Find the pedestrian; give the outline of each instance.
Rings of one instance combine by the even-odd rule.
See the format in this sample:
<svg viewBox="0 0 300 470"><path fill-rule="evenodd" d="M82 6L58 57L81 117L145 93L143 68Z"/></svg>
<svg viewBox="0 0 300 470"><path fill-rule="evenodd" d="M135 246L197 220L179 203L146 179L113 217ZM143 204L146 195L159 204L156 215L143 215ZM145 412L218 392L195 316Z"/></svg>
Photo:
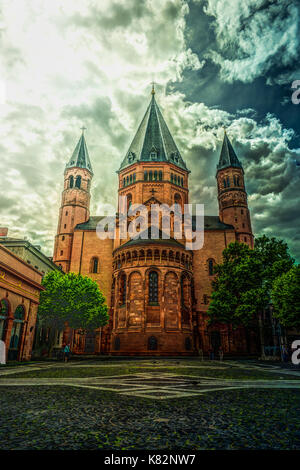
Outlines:
<svg viewBox="0 0 300 470"><path fill-rule="evenodd" d="M64 348L64 362L68 362L70 354L71 350L70 352L70 344L67 344Z"/></svg>
<svg viewBox="0 0 300 470"><path fill-rule="evenodd" d="M201 361L203 361L204 357L203 356L203 352L202 348L199 348L198 350L198 354L200 358Z"/></svg>
<svg viewBox="0 0 300 470"><path fill-rule="evenodd" d="M221 345L219 348L219 355L220 361L223 361L224 353Z"/></svg>

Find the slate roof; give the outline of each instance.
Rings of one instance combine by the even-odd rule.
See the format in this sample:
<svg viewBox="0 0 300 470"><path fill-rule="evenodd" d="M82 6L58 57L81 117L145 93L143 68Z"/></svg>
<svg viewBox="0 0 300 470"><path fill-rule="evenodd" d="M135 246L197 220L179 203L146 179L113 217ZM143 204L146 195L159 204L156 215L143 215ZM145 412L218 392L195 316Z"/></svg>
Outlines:
<svg viewBox="0 0 300 470"><path fill-rule="evenodd" d="M238 159L238 158L227 135L227 133L225 132L221 151L220 156L219 162L217 166L217 170L219 170L230 167L235 167L242 168L242 165Z"/></svg>
<svg viewBox="0 0 300 470"><path fill-rule="evenodd" d="M234 230L234 226L221 222L218 216L210 216L204 215L204 231L211 230ZM88 230L95 231L98 223L106 216L92 216L87 222L76 225L75 230ZM194 231L196 227L196 219L194 215L192 218L192 227ZM161 239L164 242L169 242L170 240ZM148 242L148 240L139 239L142 241ZM131 240L125 243L129 243L135 240ZM159 242L160 238L154 241ZM177 244L180 243L175 240ZM161 232L160 235L161 237Z"/></svg>
<svg viewBox="0 0 300 470"><path fill-rule="evenodd" d="M93 173L88 151L85 139L83 132L69 161L66 165L66 169L68 168L77 167L84 168L88 170L92 173Z"/></svg>
<svg viewBox="0 0 300 470"><path fill-rule="evenodd" d="M170 162L183 169L187 170L186 164L182 158L173 138L169 130L155 99L154 91L152 91L152 97L150 103L132 142L120 167L119 171L136 162L137 161L151 161Z"/></svg>

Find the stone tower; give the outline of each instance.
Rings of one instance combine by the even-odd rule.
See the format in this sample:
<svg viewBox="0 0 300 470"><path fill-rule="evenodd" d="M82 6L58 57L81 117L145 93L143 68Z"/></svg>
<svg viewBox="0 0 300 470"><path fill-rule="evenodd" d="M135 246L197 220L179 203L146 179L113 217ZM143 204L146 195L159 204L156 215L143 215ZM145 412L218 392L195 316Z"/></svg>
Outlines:
<svg viewBox="0 0 300 470"><path fill-rule="evenodd" d="M82 130L82 134L69 161L66 166L64 174L64 188L62 194L62 200L59 215L57 234L55 238L55 243L53 261L62 268L63 271L68 272L70 268L70 262L72 247L74 229L77 224L86 222L89 218L90 194L90 187L93 174L92 168L84 135L84 130Z"/></svg>
<svg viewBox="0 0 300 470"><path fill-rule="evenodd" d="M148 217L147 238L115 240L113 268L112 307L113 326L112 335L112 354L156 354L161 355L192 354L193 345L191 305L192 264L192 253L186 250L184 241L173 238L172 224L169 239L164 239L161 231L158 239L151 239L149 227L152 222ZM188 178L189 172L170 132L155 99L155 93L152 89L152 97L149 105L118 172L119 178L119 196L127 196L127 205L142 204L147 207L148 215L152 205L166 204L171 207L175 202L182 206L188 203Z"/></svg>
<svg viewBox="0 0 300 470"><path fill-rule="evenodd" d="M248 207L244 178L244 170L237 156L225 131L219 162L217 166L217 174L216 174L218 189L219 215L221 222L234 226L236 233L236 240L247 244L253 248L253 235L251 225L250 215Z"/></svg>

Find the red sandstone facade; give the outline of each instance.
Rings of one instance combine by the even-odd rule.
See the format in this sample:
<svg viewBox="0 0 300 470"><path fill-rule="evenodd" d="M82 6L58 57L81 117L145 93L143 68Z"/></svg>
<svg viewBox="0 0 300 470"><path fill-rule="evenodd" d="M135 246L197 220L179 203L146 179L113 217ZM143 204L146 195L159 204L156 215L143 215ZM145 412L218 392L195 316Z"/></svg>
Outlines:
<svg viewBox="0 0 300 470"><path fill-rule="evenodd" d="M11 360L30 360L32 348L34 338L40 291L43 289L41 285L42 273L31 266L6 248L0 245L0 339L4 341L6 346L7 358Z"/></svg>
<svg viewBox="0 0 300 470"><path fill-rule="evenodd" d="M255 339L242 328L235 330L223 324L207 329L207 312L213 277L213 264L221 262L223 249L231 242L238 241L253 246L253 237L242 166L236 156L226 133L216 174L218 191L219 216L206 216L204 222L204 246L198 250L186 250L184 234L181 239L174 239L174 215L171 219L171 239L165 239L160 235L159 239L119 239L119 217L116 224L115 239L102 240L97 236L96 227L102 217L89 217L90 189L93 174L83 134L66 169L53 260L65 271L79 272L96 280L106 298L110 313L110 322L106 327L87 336L69 330L65 332L65 341L72 339L74 352L81 353L89 352L119 355L196 355L201 348L204 353L211 348L217 350L221 345L225 353L238 354L256 352ZM189 202L188 176L189 172L166 125L155 101L153 92L150 104L134 139L119 170L119 196L126 196L129 209L135 204L144 204L150 211L152 204L178 204L182 207ZM139 213L128 216L128 224L138 217ZM158 223L162 230L161 217Z"/></svg>

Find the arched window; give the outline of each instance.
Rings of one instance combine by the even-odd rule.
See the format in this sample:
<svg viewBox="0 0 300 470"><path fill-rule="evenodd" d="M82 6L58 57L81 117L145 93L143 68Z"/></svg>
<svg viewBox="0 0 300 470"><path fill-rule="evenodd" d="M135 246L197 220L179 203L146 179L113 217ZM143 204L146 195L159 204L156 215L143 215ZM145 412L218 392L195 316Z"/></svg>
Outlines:
<svg viewBox="0 0 300 470"><path fill-rule="evenodd" d="M224 188L226 188L227 187L226 182L226 178L225 180L224 178L223 183Z"/></svg>
<svg viewBox="0 0 300 470"><path fill-rule="evenodd" d="M144 181L147 181L148 177L148 175L147 171L144 171Z"/></svg>
<svg viewBox="0 0 300 470"><path fill-rule="evenodd" d="M4 300L1 300L0 309L0 340L4 340L5 338L5 332L7 323L7 319L9 314L9 304L7 300L6 299L2 299Z"/></svg>
<svg viewBox="0 0 300 470"><path fill-rule="evenodd" d="M69 178L69 188L72 188L74 184L74 177L71 175Z"/></svg>
<svg viewBox="0 0 300 470"><path fill-rule="evenodd" d="M158 275L156 271L151 271L149 274L149 304L158 304Z"/></svg>
<svg viewBox="0 0 300 470"><path fill-rule="evenodd" d="M157 179L158 173L157 175L157 170L155 170L154 173L154 178L155 182Z"/></svg>
<svg viewBox="0 0 300 470"><path fill-rule="evenodd" d="M239 179L239 177L237 177L236 180L236 185L239 186L240 186Z"/></svg>
<svg viewBox="0 0 300 470"><path fill-rule="evenodd" d="M14 315L13 327L12 328L9 349L9 354L8 356L10 360L16 360L18 356L18 350L20 345L20 341L22 334L22 329L25 317L25 309L23 305L19 305L16 309Z"/></svg>
<svg viewBox="0 0 300 470"><path fill-rule="evenodd" d="M99 260L98 257L94 257L92 258L91 267L91 272L94 273L98 273Z"/></svg>
<svg viewBox="0 0 300 470"><path fill-rule="evenodd" d="M126 180L127 186L129 183L129 175L128 177L127 175Z"/></svg>
<svg viewBox="0 0 300 470"><path fill-rule="evenodd" d="M125 305L126 301L126 275L124 274L122 274L120 281L120 301L122 306Z"/></svg>
<svg viewBox="0 0 300 470"><path fill-rule="evenodd" d="M162 181L162 171L159 171L159 181Z"/></svg>
<svg viewBox="0 0 300 470"><path fill-rule="evenodd" d="M183 178L181 178L181 185L183 188Z"/></svg>
<svg viewBox="0 0 300 470"><path fill-rule="evenodd" d="M136 180L136 174L134 172L133 177L133 182L137 181Z"/></svg>
<svg viewBox="0 0 300 470"><path fill-rule="evenodd" d="M132 184L133 178L132 173L130 176L130 184Z"/></svg>
<svg viewBox="0 0 300 470"><path fill-rule="evenodd" d="M227 178L227 187L230 187L230 179L228 175Z"/></svg>
<svg viewBox="0 0 300 470"><path fill-rule="evenodd" d="M214 273L214 261L211 259L209 259L208 262L208 266L209 276L212 276Z"/></svg>
<svg viewBox="0 0 300 470"><path fill-rule="evenodd" d="M174 180L174 175L172 173L171 175L171 180L172 184Z"/></svg>
<svg viewBox="0 0 300 470"><path fill-rule="evenodd" d="M149 181L152 181L152 171L150 171L149 174Z"/></svg>
<svg viewBox="0 0 300 470"><path fill-rule="evenodd" d="M129 194L127 196L127 210L129 210L132 204L132 196L133 195Z"/></svg>
<svg viewBox="0 0 300 470"><path fill-rule="evenodd" d="M123 181L123 187L127 186L126 185L126 180L124 176Z"/></svg>
<svg viewBox="0 0 300 470"><path fill-rule="evenodd" d="M75 187L80 188L81 186L81 177L79 174L76 178Z"/></svg>

